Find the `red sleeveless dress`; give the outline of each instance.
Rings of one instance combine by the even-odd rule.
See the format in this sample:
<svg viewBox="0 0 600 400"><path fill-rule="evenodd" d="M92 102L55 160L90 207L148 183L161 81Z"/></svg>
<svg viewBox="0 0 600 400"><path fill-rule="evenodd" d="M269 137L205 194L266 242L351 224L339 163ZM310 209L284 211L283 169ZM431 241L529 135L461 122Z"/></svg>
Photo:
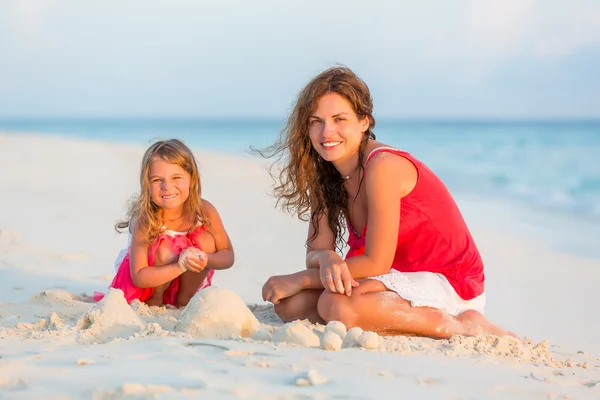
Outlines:
<svg viewBox="0 0 600 400"><path fill-rule="evenodd" d="M180 232L166 231L160 234L148 249L148 264L151 268L154 263L157 250L162 243L166 244L172 253L179 254L186 248L195 246L194 243L199 243L197 236L204 234L206 227L204 224L188 232ZM150 298L154 292L154 288L138 288L132 281L130 267L130 249L129 247L126 254L121 262L114 278L109 288L121 289L128 304L137 299L144 302ZM176 277L165 291L163 297L163 303L175 306L177 306L177 294L179 290L180 282L180 277ZM198 290L211 286L214 270L210 270ZM104 293L95 292L93 298L95 301L99 301L104 297Z"/></svg>
<svg viewBox="0 0 600 400"><path fill-rule="evenodd" d="M374 155L380 152L389 152L405 158L413 163L418 173L417 183L413 190L400 200L401 213L399 223L400 227L395 255L391 268L401 272L431 272L443 275L463 300L470 300L484 293L484 278L483 263L479 252L462 216L454 200L445 185L428 167L408 153L393 148L383 147L374 150L366 159L365 170ZM359 234L349 224L349 235L348 244L350 248L346 256L348 258L364 253L366 228Z"/></svg>

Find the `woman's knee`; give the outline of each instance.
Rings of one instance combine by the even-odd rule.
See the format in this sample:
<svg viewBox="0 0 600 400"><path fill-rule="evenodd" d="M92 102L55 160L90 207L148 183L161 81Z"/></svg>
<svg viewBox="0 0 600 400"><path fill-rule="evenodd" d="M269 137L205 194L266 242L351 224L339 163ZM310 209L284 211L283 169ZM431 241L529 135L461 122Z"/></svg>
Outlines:
<svg viewBox="0 0 600 400"><path fill-rule="evenodd" d="M310 319L314 316L311 314L316 314L317 302L320 294L318 291L304 290L297 294L280 300L280 302L274 305L274 310L275 312L283 322L288 322L305 319Z"/></svg>
<svg viewBox="0 0 600 400"><path fill-rule="evenodd" d="M319 299L318 306L318 312L325 322L336 321L341 321L349 328L355 326L359 316L359 311L361 307L360 303L363 295L370 293L378 292L386 290L385 286L378 280L367 279L359 280L359 286L353 289L351 296L344 295L325 291Z"/></svg>
<svg viewBox="0 0 600 400"><path fill-rule="evenodd" d="M354 302L356 298L356 293L354 293L349 297L345 295L325 291L318 300L318 312L322 319L327 323L331 321L340 321L348 328L355 326L358 316L354 306Z"/></svg>
<svg viewBox="0 0 600 400"><path fill-rule="evenodd" d="M274 311L284 323L290 322L297 319L300 314L294 305L290 303L289 299L283 299L278 303L274 305Z"/></svg>

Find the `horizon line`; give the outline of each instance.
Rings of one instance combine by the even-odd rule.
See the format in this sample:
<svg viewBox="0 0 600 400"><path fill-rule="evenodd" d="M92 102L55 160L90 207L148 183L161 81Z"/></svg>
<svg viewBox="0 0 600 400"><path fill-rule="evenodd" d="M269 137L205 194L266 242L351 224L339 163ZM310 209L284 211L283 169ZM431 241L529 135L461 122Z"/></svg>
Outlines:
<svg viewBox="0 0 600 400"><path fill-rule="evenodd" d="M287 117L263 116L150 116L109 116L0 116L0 123L21 122L143 122L222 122L226 121L233 122L284 122ZM488 122L498 123L525 122L552 122L556 123L565 122L600 122L600 116L559 116L555 117L541 116L533 116L529 117L521 116L504 117L494 116L463 116L459 117L441 116L375 116L376 122L431 123Z"/></svg>

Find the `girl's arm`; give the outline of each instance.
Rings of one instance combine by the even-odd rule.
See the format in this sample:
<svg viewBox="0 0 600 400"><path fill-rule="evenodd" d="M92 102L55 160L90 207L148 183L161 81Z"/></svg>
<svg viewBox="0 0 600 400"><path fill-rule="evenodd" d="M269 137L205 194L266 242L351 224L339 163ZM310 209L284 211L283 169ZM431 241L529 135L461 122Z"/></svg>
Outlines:
<svg viewBox="0 0 600 400"><path fill-rule="evenodd" d="M401 198L407 195L415 187L417 180L417 171L415 166L406 158L381 152L370 161L366 176L366 187L368 215L368 225L366 235L366 242L364 254L349 258L346 262L353 278L357 279L384 274L389 272L396 252L400 221L400 204Z"/></svg>
<svg viewBox="0 0 600 400"><path fill-rule="evenodd" d="M234 252L232 244L223 224L219 214L214 206L206 200L203 200L207 217L210 222L210 226L208 227L208 231L213 237L215 241L216 252L207 254L208 259L206 268L209 268L215 270L221 270L230 268L234 262Z"/></svg>
<svg viewBox="0 0 600 400"><path fill-rule="evenodd" d="M154 288L166 283L177 277L184 272L177 263L170 264L162 266L158 266L148 267L148 252L149 246L146 241L142 232L136 221L132 221L132 239L130 253L130 271L132 280L135 286L139 288Z"/></svg>

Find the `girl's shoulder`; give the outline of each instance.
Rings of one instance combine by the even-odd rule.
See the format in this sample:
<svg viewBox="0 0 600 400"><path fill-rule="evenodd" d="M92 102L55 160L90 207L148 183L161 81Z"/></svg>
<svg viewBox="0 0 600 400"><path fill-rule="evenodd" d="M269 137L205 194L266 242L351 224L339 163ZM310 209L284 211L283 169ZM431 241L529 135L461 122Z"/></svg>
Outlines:
<svg viewBox="0 0 600 400"><path fill-rule="evenodd" d="M206 224L210 226L212 223L212 221L216 221L220 220L220 216L215 206L208 200L202 197L201 201L202 215Z"/></svg>
<svg viewBox="0 0 600 400"><path fill-rule="evenodd" d="M147 227L140 224L140 221L138 217L134 216L133 215L129 221L129 225L128 228L129 234L133 234L137 232L141 232L145 230L145 227L147 230Z"/></svg>
<svg viewBox="0 0 600 400"><path fill-rule="evenodd" d="M211 216L218 215L217 209L216 208L211 202L204 198L202 198L201 201L201 206L205 217L209 220L210 220Z"/></svg>
<svg viewBox="0 0 600 400"><path fill-rule="evenodd" d="M212 203L207 199L203 197L202 196L201 201L202 207L207 211L212 210L216 210L216 209Z"/></svg>

